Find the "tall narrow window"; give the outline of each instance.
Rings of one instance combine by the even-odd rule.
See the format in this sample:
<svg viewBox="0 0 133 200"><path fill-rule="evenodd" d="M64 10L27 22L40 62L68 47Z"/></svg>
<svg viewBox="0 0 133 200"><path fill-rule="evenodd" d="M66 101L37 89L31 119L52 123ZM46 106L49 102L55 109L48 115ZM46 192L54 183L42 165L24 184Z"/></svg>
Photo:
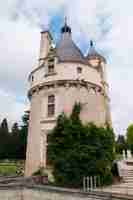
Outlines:
<svg viewBox="0 0 133 200"><path fill-rule="evenodd" d="M54 73L54 57L50 58L48 60L48 72L49 74Z"/></svg>
<svg viewBox="0 0 133 200"><path fill-rule="evenodd" d="M50 95L49 97L48 95L48 117L50 117L54 116L55 112L55 96L54 95Z"/></svg>
<svg viewBox="0 0 133 200"><path fill-rule="evenodd" d="M54 64L52 64L48 66L48 72L49 74L54 73Z"/></svg>
<svg viewBox="0 0 133 200"><path fill-rule="evenodd" d="M32 74L31 79L32 83L34 80L34 76Z"/></svg>

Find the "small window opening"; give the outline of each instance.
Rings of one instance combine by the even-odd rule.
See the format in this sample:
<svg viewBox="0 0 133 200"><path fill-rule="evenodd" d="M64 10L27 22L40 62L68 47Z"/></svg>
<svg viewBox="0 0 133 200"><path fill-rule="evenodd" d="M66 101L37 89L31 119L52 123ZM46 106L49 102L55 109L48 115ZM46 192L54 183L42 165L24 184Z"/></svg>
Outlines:
<svg viewBox="0 0 133 200"><path fill-rule="evenodd" d="M50 95L49 97L48 95L48 117L50 117L54 116L55 112L55 96L54 95Z"/></svg>
<svg viewBox="0 0 133 200"><path fill-rule="evenodd" d="M31 79L32 83L34 80L34 76L32 74Z"/></svg>
<svg viewBox="0 0 133 200"><path fill-rule="evenodd" d="M82 68L81 67L77 67L77 70L78 74L82 73Z"/></svg>
<svg viewBox="0 0 133 200"><path fill-rule="evenodd" d="M54 73L54 65L52 64L53 65L49 65L48 68L48 73Z"/></svg>

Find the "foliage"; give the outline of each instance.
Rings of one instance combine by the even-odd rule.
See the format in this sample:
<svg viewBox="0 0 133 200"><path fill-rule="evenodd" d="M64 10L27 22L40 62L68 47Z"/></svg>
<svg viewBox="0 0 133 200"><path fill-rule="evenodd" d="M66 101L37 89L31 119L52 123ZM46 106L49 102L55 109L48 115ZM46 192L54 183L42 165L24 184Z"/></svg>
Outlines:
<svg viewBox="0 0 133 200"><path fill-rule="evenodd" d="M132 124L128 126L126 134L127 138L127 143L129 148L132 152L133 154L133 124Z"/></svg>
<svg viewBox="0 0 133 200"><path fill-rule="evenodd" d="M22 153L23 151L22 158L26 158L26 150L27 140L28 130L29 116L29 112L25 112L25 113L22 118L23 124L21 127L20 132L20 147Z"/></svg>
<svg viewBox="0 0 133 200"><path fill-rule="evenodd" d="M117 154L122 154L123 150L127 150L127 144L124 136L122 135L118 135L118 137L116 143L116 150Z"/></svg>
<svg viewBox="0 0 133 200"><path fill-rule="evenodd" d="M27 139L28 125L29 113L25 113L23 117L23 124L19 129L19 126L17 122L14 123L11 129L11 132L9 132L7 119L3 119L3 120L0 125L0 159L25 159L26 155L26 145Z"/></svg>
<svg viewBox="0 0 133 200"><path fill-rule="evenodd" d="M8 134L9 130L8 132L8 123L6 118L4 118L1 124L1 130L3 133Z"/></svg>
<svg viewBox="0 0 133 200"><path fill-rule="evenodd" d="M38 167L40 168L31 175L36 176L47 176L47 174L45 170L47 170L43 167Z"/></svg>
<svg viewBox="0 0 133 200"><path fill-rule="evenodd" d="M48 152L48 158L52 164L54 169L53 168L53 173L56 183L60 185L73 186L77 187L81 185L83 177L86 176L100 175L102 178L102 184L109 184L112 179L111 169L112 163L114 159L114 137L113 130L109 126L105 127L98 127L92 123L86 124L88 125L83 125L79 117L81 106L80 104L75 104L72 113L70 117L68 117L63 113L58 117L56 126L51 133L49 137Z"/></svg>

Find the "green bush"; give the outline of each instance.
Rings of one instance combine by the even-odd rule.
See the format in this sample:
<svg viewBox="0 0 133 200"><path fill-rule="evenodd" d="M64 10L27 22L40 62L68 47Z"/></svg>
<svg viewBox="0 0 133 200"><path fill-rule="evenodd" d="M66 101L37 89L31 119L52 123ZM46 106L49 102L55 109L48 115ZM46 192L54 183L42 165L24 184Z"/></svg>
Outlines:
<svg viewBox="0 0 133 200"><path fill-rule="evenodd" d="M83 177L88 176L98 176L102 177L102 184L110 184L112 180L111 166L114 159L114 135L113 131L109 126L103 127L98 127L92 123L85 125L82 124L79 117L79 111L81 108L80 104L76 104L73 109L73 111L70 117L66 117L64 113L58 117L56 126L51 133L49 137L48 152L48 157L49 161L53 166L53 172L54 178L57 184L60 185L74 187L78 187L82 185Z"/></svg>
<svg viewBox="0 0 133 200"><path fill-rule="evenodd" d="M47 176L49 174L46 173L46 169L43 167L38 167L40 168L31 175L36 176Z"/></svg>

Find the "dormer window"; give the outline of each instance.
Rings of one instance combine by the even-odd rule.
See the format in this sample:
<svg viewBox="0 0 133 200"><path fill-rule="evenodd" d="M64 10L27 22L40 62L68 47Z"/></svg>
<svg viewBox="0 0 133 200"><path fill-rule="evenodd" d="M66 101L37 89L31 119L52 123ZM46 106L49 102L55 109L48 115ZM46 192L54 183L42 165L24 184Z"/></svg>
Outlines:
<svg viewBox="0 0 133 200"><path fill-rule="evenodd" d="M49 97L48 95L48 117L53 117L55 113L55 96L54 95L50 95Z"/></svg>

